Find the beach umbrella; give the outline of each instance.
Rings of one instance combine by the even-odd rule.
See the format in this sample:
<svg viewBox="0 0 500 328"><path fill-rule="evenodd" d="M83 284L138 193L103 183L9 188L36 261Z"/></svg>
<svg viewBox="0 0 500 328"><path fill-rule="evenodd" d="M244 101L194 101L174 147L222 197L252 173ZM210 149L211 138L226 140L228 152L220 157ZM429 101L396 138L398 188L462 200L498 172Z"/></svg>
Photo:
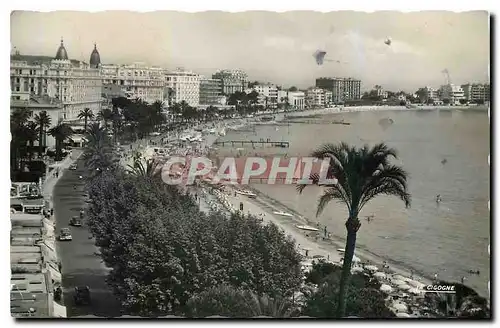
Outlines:
<svg viewBox="0 0 500 328"><path fill-rule="evenodd" d="M403 312L399 313L396 313L396 317L401 318L408 318L412 317L407 313Z"/></svg>
<svg viewBox="0 0 500 328"><path fill-rule="evenodd" d="M378 271L378 268L376 266L372 265L368 265L364 267L366 268L365 269L369 270L370 271Z"/></svg>
<svg viewBox="0 0 500 328"><path fill-rule="evenodd" d="M393 303L392 307L398 312L407 312L407 306L403 303Z"/></svg>
<svg viewBox="0 0 500 328"><path fill-rule="evenodd" d="M376 278L383 279L387 278L386 277L386 274L382 272L377 272L372 275Z"/></svg>
<svg viewBox="0 0 500 328"><path fill-rule="evenodd" d="M380 291L388 293L392 292L393 288L390 286L386 284L382 284L380 288Z"/></svg>

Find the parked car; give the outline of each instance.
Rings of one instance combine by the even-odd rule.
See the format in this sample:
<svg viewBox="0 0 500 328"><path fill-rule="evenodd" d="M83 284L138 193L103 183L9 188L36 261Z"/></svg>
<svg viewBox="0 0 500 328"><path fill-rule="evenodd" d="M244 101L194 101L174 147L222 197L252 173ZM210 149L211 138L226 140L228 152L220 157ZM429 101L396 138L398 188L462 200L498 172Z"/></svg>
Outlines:
<svg viewBox="0 0 500 328"><path fill-rule="evenodd" d="M69 228L62 228L60 231L59 240L62 241L71 241L72 239L72 237L71 232Z"/></svg>
<svg viewBox="0 0 500 328"><path fill-rule="evenodd" d="M90 288L87 286L82 286L78 287L75 287L75 293L73 297L76 305L89 305L91 302L90 292Z"/></svg>
<svg viewBox="0 0 500 328"><path fill-rule="evenodd" d="M70 224L71 226L80 227L82 226L82 221L80 217L78 216L73 216L70 220Z"/></svg>
<svg viewBox="0 0 500 328"><path fill-rule="evenodd" d="M72 170L77 170L77 166L78 167L76 163L74 163L70 165L69 169Z"/></svg>

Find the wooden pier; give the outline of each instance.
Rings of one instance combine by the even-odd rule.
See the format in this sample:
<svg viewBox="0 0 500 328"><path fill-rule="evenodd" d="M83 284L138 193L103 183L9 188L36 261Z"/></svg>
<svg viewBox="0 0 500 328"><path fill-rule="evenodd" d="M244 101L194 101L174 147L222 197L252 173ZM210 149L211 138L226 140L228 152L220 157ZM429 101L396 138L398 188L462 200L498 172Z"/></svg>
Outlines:
<svg viewBox="0 0 500 328"><path fill-rule="evenodd" d="M271 147L284 148L289 148L289 145L290 146L288 141L272 141L268 140L262 141L254 141L248 140L240 141L236 141L230 140L232 141L218 141L213 144L216 145L222 145L223 147L227 144L231 144L231 146L239 146L250 145L253 147L257 146L255 145L259 145L262 147L267 146Z"/></svg>
<svg viewBox="0 0 500 328"><path fill-rule="evenodd" d="M310 124L332 124L345 125L349 125L352 123L340 121L329 121L311 120L293 120L291 119L286 122L291 123Z"/></svg>

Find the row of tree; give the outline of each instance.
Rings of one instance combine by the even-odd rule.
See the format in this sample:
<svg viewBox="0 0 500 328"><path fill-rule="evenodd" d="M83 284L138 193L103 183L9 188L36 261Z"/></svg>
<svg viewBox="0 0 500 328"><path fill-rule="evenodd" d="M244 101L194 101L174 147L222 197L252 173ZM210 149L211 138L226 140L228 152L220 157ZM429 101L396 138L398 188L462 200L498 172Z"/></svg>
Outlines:
<svg viewBox="0 0 500 328"><path fill-rule="evenodd" d="M127 309L143 315L159 315L169 313L190 313L190 303L200 307L199 297L215 286L227 286L238 289L237 294L254 293L258 299L265 298L288 301L301 287L300 257L295 250L294 241L290 240L273 224L264 226L255 218L234 214L229 217L221 213L214 212L207 215L201 212L191 196L181 193L176 187L165 185L158 176L160 171L154 162L145 162L138 156L129 173L118 166L105 130L94 124L89 129L88 145L85 154L86 166L92 173L88 186L91 203L89 211L89 225L106 264L112 268L109 281ZM311 156L320 159L331 158L326 177L338 179L336 184L323 186L324 191L319 200L317 214L321 213L330 201L337 200L347 207L349 215L345 223L347 234L344 261L341 269L335 269L335 276L317 293L311 293L305 307L309 314L342 317L355 314L368 317L389 315L384 307L376 307L382 296L374 285L357 283L350 270L360 224L359 213L369 201L381 195L397 196L409 207L410 197L407 186L408 174L399 166L391 164L390 160L397 157L397 152L383 143L359 148L342 143L327 144L312 152ZM327 304L327 312L317 310L319 304ZM318 176L312 175L313 182L320 183ZM297 190L301 193L306 185L300 185ZM353 284L361 288L352 288Z"/></svg>
<svg viewBox="0 0 500 328"><path fill-rule="evenodd" d="M295 243L274 225L262 226L257 218L248 218L235 214L228 217L221 213L203 214L191 196L182 193L175 187L163 183L152 166L145 170L138 158L131 174L118 166L111 151L111 145L104 130L93 124L89 129L89 140L85 155L86 167L93 173L88 182L87 186L91 202L88 211L88 224L107 266L111 268L108 281L126 309L132 313L151 316L169 314L188 314L187 304L190 299L214 286L227 285L250 291L258 295L266 294L272 297L289 297L301 284L300 256L295 250Z"/></svg>

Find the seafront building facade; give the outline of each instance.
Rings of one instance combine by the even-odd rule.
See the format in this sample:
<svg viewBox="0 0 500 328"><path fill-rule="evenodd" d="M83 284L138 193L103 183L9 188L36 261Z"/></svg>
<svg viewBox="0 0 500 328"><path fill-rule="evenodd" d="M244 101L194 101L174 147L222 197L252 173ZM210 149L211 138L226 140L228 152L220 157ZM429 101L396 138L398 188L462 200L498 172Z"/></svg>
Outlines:
<svg viewBox="0 0 500 328"><path fill-rule="evenodd" d="M62 40L55 57L22 55L17 51L11 56L10 69L11 95L11 110L18 108L29 108L34 116L45 109L51 118L51 124L47 129L57 125L60 120L70 124L79 124L78 114L84 109L89 108L96 116L101 108L101 101L102 83L99 69L90 64L75 60L70 60ZM55 145L55 141L50 135L47 139L47 146L51 147Z"/></svg>
<svg viewBox="0 0 500 328"><path fill-rule="evenodd" d="M214 79L203 77L202 76L200 80L199 103L201 105L210 105L214 106L218 105L222 105L221 99L222 97L222 81L219 79Z"/></svg>
<svg viewBox="0 0 500 328"><path fill-rule="evenodd" d="M461 100L465 100L464 93L464 91L461 86L456 85L452 84L448 84L446 85L442 85L438 91L440 99L444 102L448 102L450 104L455 105L459 105Z"/></svg>
<svg viewBox="0 0 500 328"><path fill-rule="evenodd" d="M265 106L267 108L273 108L271 109L277 108L278 100L278 89L275 85L267 83L265 84L257 84L251 89L259 94L258 99L258 104L261 105Z"/></svg>
<svg viewBox="0 0 500 328"><path fill-rule="evenodd" d="M127 65L100 64L102 83L105 89L113 90L115 94L119 89L119 94L123 94L127 99L139 99L150 104L157 101L163 102L164 98L165 90L163 74L163 69L156 67L151 67L147 66L142 63L135 63Z"/></svg>
<svg viewBox="0 0 500 328"><path fill-rule="evenodd" d="M420 88L417 92L419 98L421 102L426 103L430 101L431 100L435 102L440 100L439 97L438 90L429 86L427 86L423 88Z"/></svg>
<svg viewBox="0 0 500 328"><path fill-rule="evenodd" d="M169 102L178 103L185 100L190 106L197 107L200 103L200 83L201 79L200 75L182 68L177 68L176 70L164 72L165 86L168 90L169 96Z"/></svg>
<svg viewBox="0 0 500 328"><path fill-rule="evenodd" d="M222 86L222 93L227 96L236 92L243 92L248 86L248 75L244 71L240 70L220 70L213 74L211 78L221 80Z"/></svg>
<svg viewBox="0 0 500 328"><path fill-rule="evenodd" d="M356 79L350 78L341 78L335 77L333 78L324 77L316 79L316 87L327 90L332 92L332 103L341 103L347 100L357 100L361 98L361 81Z"/></svg>
<svg viewBox="0 0 500 328"><path fill-rule="evenodd" d="M306 92L306 104L307 108L311 109L312 108L320 108L325 106L325 97L324 90L320 88L316 87L311 87L313 88L309 88Z"/></svg>
<svg viewBox="0 0 500 328"><path fill-rule="evenodd" d="M288 101L291 108L297 110L303 110L305 107L305 93L302 91L288 91Z"/></svg>
<svg viewBox="0 0 500 328"><path fill-rule="evenodd" d="M475 83L473 84L469 83L461 86L464 92L464 99L468 102L476 102L480 101L482 102L486 102L490 101L490 91L491 89L489 84L479 84Z"/></svg>

